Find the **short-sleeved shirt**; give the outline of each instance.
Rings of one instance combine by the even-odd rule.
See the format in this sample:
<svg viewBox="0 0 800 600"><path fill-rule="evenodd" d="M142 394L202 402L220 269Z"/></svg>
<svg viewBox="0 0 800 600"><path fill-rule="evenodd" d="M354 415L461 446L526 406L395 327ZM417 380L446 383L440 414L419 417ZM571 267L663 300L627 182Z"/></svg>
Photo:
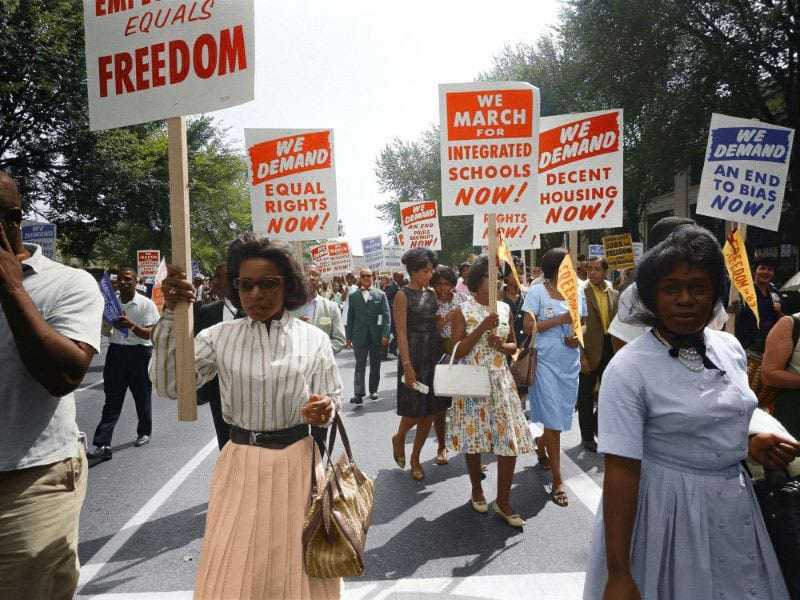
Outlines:
<svg viewBox="0 0 800 600"><path fill-rule="evenodd" d="M2 365L4 385L0 402L0 472L51 464L78 455L78 430L75 420L75 406L73 393L56 399L28 372L21 358L3 308L0 306L0 365ZM85 343L99 351L103 301L96 282L92 276L84 271L64 266L45 257L38 245L24 244L32 256L23 262L23 286L45 320L55 331L72 340Z"/></svg>
<svg viewBox="0 0 800 600"><path fill-rule="evenodd" d="M155 325L158 321L160 317L156 304L148 298L136 292L129 303L123 303L122 307L129 319L141 327L150 327ZM153 345L150 340L137 337L130 329L126 338L120 329L113 328L109 341L113 344L128 346L140 345L149 347Z"/></svg>

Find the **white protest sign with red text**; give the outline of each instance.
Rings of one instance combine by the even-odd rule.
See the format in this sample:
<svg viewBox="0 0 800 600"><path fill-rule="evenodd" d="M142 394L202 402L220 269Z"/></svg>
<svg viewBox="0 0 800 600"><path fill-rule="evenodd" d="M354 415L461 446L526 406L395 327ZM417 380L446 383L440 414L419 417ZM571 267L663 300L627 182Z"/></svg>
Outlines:
<svg viewBox="0 0 800 600"><path fill-rule="evenodd" d="M332 275L343 275L353 270L353 259L348 242L328 242L328 264Z"/></svg>
<svg viewBox="0 0 800 600"><path fill-rule="evenodd" d="M333 151L333 130L258 129L245 129L245 141L248 156L253 230L273 238L288 241L301 241L338 237L338 224L336 202L336 184Z"/></svg>
<svg viewBox="0 0 800 600"><path fill-rule="evenodd" d="M400 202L401 224L403 229L401 243L405 248L425 247L434 250L441 250L442 246L437 207L437 203L433 201L424 201L420 202Z"/></svg>
<svg viewBox="0 0 800 600"><path fill-rule="evenodd" d="M161 259L159 250L137 250L137 269L138 277L154 278L158 272Z"/></svg>
<svg viewBox="0 0 800 600"><path fill-rule="evenodd" d="M530 211L537 199L537 178L535 163L538 153L540 96L537 88L522 82L482 82L463 84L445 84L439 86L440 100L442 189L442 214L446 216L499 213L507 211Z"/></svg>
<svg viewBox="0 0 800 600"><path fill-rule="evenodd" d="M541 233L621 227L623 223L623 200L622 195L623 173L622 109L604 111L568 114L542 118L538 160L539 188L538 201L533 211L536 229Z"/></svg>
<svg viewBox="0 0 800 600"><path fill-rule="evenodd" d="M525 213L516 213L505 212L497 214L497 229L502 232L503 239L510 250L517 250L538 249L542 246L540 237L530 224L532 221L531 216ZM488 246L488 215L475 215L473 223L473 238L472 242L474 246Z"/></svg>
<svg viewBox="0 0 800 600"><path fill-rule="evenodd" d="M247 102L254 98L255 51L254 44L254 0L219 1L209 0L84 0L85 47L90 123L90 130L107 129L184 115L209 112Z"/></svg>
<svg viewBox="0 0 800 600"><path fill-rule="evenodd" d="M328 259L328 243L324 243L318 245L312 246L309 250L312 262L317 265L321 277L325 278L331 274L331 268Z"/></svg>

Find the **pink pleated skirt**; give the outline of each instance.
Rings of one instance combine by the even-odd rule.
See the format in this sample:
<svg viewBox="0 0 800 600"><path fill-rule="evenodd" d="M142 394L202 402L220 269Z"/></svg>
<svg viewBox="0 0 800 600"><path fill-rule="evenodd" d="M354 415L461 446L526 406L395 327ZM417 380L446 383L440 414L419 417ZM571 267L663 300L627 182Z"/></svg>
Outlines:
<svg viewBox="0 0 800 600"><path fill-rule="evenodd" d="M309 578L304 571L301 539L304 517L310 492L312 438L308 437L282 450L229 443L223 448L214 470L205 532L195 588L195 600L311 600L340 598L341 578ZM315 447L318 481L322 481L323 470Z"/></svg>

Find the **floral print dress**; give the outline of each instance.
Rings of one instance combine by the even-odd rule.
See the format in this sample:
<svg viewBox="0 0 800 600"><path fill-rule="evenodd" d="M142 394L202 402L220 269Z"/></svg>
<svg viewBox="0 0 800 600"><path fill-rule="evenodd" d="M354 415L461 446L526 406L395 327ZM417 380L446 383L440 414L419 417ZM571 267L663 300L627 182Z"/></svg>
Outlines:
<svg viewBox="0 0 800 600"><path fill-rule="evenodd" d="M522 410L514 381L505 360L505 355L489 347L488 334L484 334L463 361L469 364L485 366L489 371L491 394L489 398L455 397L448 412L448 448L453 451L471 454L480 453L490 453L503 456L516 456L534 451L533 438ZM466 321L466 335L470 334L488 314L488 308L470 298L460 306ZM505 302L497 301L497 311L500 321L497 334L505 339L509 332L509 307Z"/></svg>

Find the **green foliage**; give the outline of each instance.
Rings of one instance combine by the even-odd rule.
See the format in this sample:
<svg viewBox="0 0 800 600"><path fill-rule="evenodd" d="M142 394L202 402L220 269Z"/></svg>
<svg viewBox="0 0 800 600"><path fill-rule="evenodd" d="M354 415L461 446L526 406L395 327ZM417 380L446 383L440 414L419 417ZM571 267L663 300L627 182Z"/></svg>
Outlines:
<svg viewBox="0 0 800 600"><path fill-rule="evenodd" d="M390 236L401 232L399 202L422 201L436 201L441 215L441 167L439 158L440 146L439 127L432 127L422 133L418 139L411 141L404 141L397 138L383 149L376 162L375 172L378 179L380 191L392 193L393 199L377 206L383 220L391 225ZM439 220L442 240L442 250L438 252L440 264L456 265L475 249L472 245L472 217L448 217Z"/></svg>

